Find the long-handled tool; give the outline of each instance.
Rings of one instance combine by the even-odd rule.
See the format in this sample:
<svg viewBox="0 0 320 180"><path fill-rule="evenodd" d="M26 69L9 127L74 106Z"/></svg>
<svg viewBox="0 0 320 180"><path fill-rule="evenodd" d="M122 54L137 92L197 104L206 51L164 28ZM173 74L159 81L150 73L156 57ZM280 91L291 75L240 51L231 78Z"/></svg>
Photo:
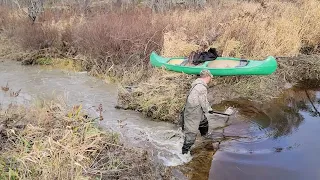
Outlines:
<svg viewBox="0 0 320 180"><path fill-rule="evenodd" d="M223 112L213 111L212 110L210 114L218 114L227 116L231 116L235 111L230 107L223 113Z"/></svg>
<svg viewBox="0 0 320 180"><path fill-rule="evenodd" d="M231 116L231 114L222 113L222 112L213 111L209 114L218 114L227 116Z"/></svg>

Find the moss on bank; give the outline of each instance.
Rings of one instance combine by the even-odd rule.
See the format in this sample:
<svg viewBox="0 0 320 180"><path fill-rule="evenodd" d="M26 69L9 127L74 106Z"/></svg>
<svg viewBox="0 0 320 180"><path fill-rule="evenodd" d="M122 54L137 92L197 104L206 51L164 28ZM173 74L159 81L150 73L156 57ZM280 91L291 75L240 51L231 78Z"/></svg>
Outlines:
<svg viewBox="0 0 320 180"><path fill-rule="evenodd" d="M36 60L35 64L40 65L44 65L48 67L51 67L56 68L69 70L76 71L81 71L82 69L81 65L74 60L69 58L59 58L41 57L43 58L36 59Z"/></svg>

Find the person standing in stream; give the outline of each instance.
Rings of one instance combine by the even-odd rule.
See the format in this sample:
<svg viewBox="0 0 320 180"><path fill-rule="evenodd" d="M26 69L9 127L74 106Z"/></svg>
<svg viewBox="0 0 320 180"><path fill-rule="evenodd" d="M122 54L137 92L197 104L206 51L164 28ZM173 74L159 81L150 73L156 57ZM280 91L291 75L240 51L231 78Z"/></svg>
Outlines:
<svg viewBox="0 0 320 180"><path fill-rule="evenodd" d="M207 119L205 115L207 113L213 114L213 111L207 99L207 93L208 83L212 80L213 76L208 70L202 70L200 74L200 78L198 78L192 83L190 91L186 101L182 116L183 116L182 128L184 132L185 138L184 136L184 141L182 149L182 154L187 154L192 146L195 142L198 130L201 132L201 136L205 136L208 132L208 127L209 127Z"/></svg>

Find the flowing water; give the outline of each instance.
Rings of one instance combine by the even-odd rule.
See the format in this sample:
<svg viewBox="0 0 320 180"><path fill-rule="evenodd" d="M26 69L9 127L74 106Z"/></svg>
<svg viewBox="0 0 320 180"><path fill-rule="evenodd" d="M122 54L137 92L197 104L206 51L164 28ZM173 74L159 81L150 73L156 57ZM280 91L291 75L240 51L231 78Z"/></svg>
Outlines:
<svg viewBox="0 0 320 180"><path fill-rule="evenodd" d="M219 149L213 157L208 179L316 179L320 179L320 157L318 153L320 149L320 142L317 137L320 131L319 105L320 101L320 93L316 90L291 90L273 103L260 105L254 104L248 101L225 102L226 107L233 105L240 111L228 120L223 117L209 116L210 134L212 140L220 142ZM20 96L12 97L8 93L0 92L0 102L3 107L11 103L29 104L40 98L62 97L69 106L82 104L84 109L88 111L92 116L98 117L97 107L102 103L104 120L99 122L101 126L110 131L118 132L128 145L145 148L152 152L155 158L166 165L175 166L191 160L180 154L183 141L182 133L173 125L169 123L152 121L135 112L115 109L117 98L117 89L116 85L106 83L99 79L89 76L84 72L71 72L55 69L45 69L41 67L21 66L17 63L9 61L0 62L0 85L5 86L7 82L14 91L21 89Z"/></svg>
<svg viewBox="0 0 320 180"><path fill-rule="evenodd" d="M8 85L14 92L21 90L19 97L11 97L9 92L4 93L0 89L0 103L3 107L12 103L25 104L27 105L33 103L39 99L62 98L65 103L71 107L74 105L82 105L84 110L94 117L99 117L99 112L95 111L101 103L102 104L104 121L99 121L99 125L110 131L119 132L123 139L130 145L150 149L155 157L166 165L178 165L190 160L180 154L183 141L181 132L171 123L159 122L149 120L145 118L137 112L121 110L115 108L117 101L117 85L108 84L96 78L88 76L85 72L72 72L33 66L22 66L17 63L10 61L0 62L0 85L4 86Z"/></svg>

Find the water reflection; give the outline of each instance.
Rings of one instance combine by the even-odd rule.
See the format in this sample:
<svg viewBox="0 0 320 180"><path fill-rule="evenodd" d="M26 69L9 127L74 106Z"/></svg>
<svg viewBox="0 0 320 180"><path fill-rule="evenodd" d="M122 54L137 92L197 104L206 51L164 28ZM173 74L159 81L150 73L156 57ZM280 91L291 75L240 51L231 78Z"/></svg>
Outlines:
<svg viewBox="0 0 320 180"><path fill-rule="evenodd" d="M308 91L306 89L305 91L306 95L309 101L311 106L313 107L311 109L310 106L303 106L303 109L301 106L300 108L304 110L309 112L311 116L316 117L320 117L320 113L315 104L315 103L320 104L320 99L319 97L318 99L316 95L314 99L316 100L312 100L310 96ZM303 105L305 105L304 103Z"/></svg>
<svg viewBox="0 0 320 180"><path fill-rule="evenodd" d="M241 115L233 119L227 127L222 131L225 135L232 134L242 134L251 135L251 138L245 140L240 139L231 141L223 141L218 152L214 155L209 175L209 179L271 179L320 179L319 169L320 161L318 154L320 150L320 143L316 138L320 129L320 117L319 113L320 105L320 93L319 89L311 89L293 88L284 93L283 95L275 99L270 103L254 103L249 101L243 100L224 102L223 106L228 106L233 105L238 108Z"/></svg>
<svg viewBox="0 0 320 180"><path fill-rule="evenodd" d="M319 108L320 96L317 97L317 90L305 90L296 88L289 90L280 97L274 100L270 103L257 103L250 101L242 99L238 99L235 101L225 101L220 105L224 107L232 106L238 109L240 115L235 118L227 128L232 128L232 125L239 123L239 120L250 124L251 130L260 131L270 138L276 139L282 136L287 136L291 134L298 129L301 124L305 120L301 113L302 112L307 112L310 116L315 117L319 117L319 110L316 110ZM226 133L229 130L225 130ZM253 134L257 133L251 132Z"/></svg>

